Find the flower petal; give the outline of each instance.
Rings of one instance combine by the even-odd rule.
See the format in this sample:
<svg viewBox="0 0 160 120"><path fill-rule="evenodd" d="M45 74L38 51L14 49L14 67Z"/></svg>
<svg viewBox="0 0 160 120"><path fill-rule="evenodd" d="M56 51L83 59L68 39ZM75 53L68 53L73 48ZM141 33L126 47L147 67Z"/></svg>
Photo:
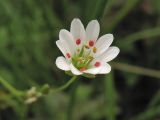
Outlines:
<svg viewBox="0 0 160 120"><path fill-rule="evenodd" d="M100 55L104 52L106 51L113 41L113 35L111 34L106 34L104 35L98 39L95 45L95 47L97 50L96 54L94 55L96 56Z"/></svg>
<svg viewBox="0 0 160 120"><path fill-rule="evenodd" d="M99 58L99 59L104 61L107 62L111 61L113 59L118 55L120 51L118 47L112 46L113 47L109 47L106 51L106 52L103 53Z"/></svg>
<svg viewBox="0 0 160 120"><path fill-rule="evenodd" d="M92 22L91 20L87 26L86 31L87 39L89 40L93 40L95 42L97 39L99 35L100 27L100 26L97 20L92 20Z"/></svg>
<svg viewBox="0 0 160 120"><path fill-rule="evenodd" d="M59 38L64 44L65 44L67 48L69 48L71 53L73 54L75 49L75 42L74 42L72 34L68 31L64 29L62 29L61 31L60 29Z"/></svg>
<svg viewBox="0 0 160 120"><path fill-rule="evenodd" d="M76 75L80 75L84 73L80 72L77 68L76 69L72 63L70 65L70 69L73 74Z"/></svg>
<svg viewBox="0 0 160 120"><path fill-rule="evenodd" d="M63 45L63 43L59 40L57 40L56 43L57 46L63 54L65 57L66 55L66 49Z"/></svg>
<svg viewBox="0 0 160 120"><path fill-rule="evenodd" d="M57 58L56 61L56 65L59 69L66 70L64 71L70 70L69 62L68 64L67 61L64 57L61 56Z"/></svg>
<svg viewBox="0 0 160 120"><path fill-rule="evenodd" d="M103 65L98 73L99 74L106 74L110 72L111 71L111 67L108 63L104 63L104 65Z"/></svg>
<svg viewBox="0 0 160 120"><path fill-rule="evenodd" d="M86 38L85 31L85 29L81 21L79 20L81 19L76 19L78 18L74 19L73 20L71 23L70 31L72 34L75 42L78 38L79 39L83 41L81 42L85 42Z"/></svg>
<svg viewBox="0 0 160 120"><path fill-rule="evenodd" d="M93 67L95 68L86 69L88 70L84 71L84 73L95 74L99 73L99 71L100 71L102 67Z"/></svg>

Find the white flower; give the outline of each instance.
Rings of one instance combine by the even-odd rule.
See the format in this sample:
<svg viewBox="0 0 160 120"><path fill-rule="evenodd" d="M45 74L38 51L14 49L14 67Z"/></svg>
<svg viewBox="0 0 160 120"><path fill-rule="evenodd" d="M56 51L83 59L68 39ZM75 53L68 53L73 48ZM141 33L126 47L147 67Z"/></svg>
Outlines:
<svg viewBox="0 0 160 120"><path fill-rule="evenodd" d="M90 21L86 28L86 31L83 25L79 19L73 19L72 24L71 22L70 32L64 29L60 30L59 36L59 40L55 41L58 47L61 51L65 57L61 56L56 59L56 64L58 68L63 70L65 71L69 71L73 74L76 75L93 74L91 75L100 74L106 74L110 72L111 70L111 66L107 63L116 57L120 51L118 47L109 47L113 41L113 35L111 34L106 34L99 38L98 38L100 30L100 26L97 20L94 20Z"/></svg>

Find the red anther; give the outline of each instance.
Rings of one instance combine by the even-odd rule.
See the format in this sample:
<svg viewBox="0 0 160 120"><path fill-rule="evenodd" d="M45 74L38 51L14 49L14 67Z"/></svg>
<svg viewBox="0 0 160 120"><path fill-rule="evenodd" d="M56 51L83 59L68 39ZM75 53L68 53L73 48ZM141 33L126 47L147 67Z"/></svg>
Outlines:
<svg viewBox="0 0 160 120"><path fill-rule="evenodd" d="M80 69L81 73L82 72L86 70L86 69L87 68L83 67L81 68Z"/></svg>
<svg viewBox="0 0 160 120"><path fill-rule="evenodd" d="M71 58L71 57L70 53L66 53L67 58Z"/></svg>
<svg viewBox="0 0 160 120"><path fill-rule="evenodd" d="M89 46L92 47L94 46L94 41L92 40L89 41Z"/></svg>
<svg viewBox="0 0 160 120"><path fill-rule="evenodd" d="M96 67L98 67L102 64L100 62L96 62L94 65Z"/></svg>
<svg viewBox="0 0 160 120"><path fill-rule="evenodd" d="M81 41L80 39L77 39L76 42L77 45L80 45Z"/></svg>

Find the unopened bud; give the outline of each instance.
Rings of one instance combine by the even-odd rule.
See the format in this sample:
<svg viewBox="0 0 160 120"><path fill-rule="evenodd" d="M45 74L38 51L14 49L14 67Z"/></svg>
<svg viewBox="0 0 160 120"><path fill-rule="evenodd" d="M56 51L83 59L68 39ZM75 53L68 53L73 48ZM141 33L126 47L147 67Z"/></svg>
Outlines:
<svg viewBox="0 0 160 120"><path fill-rule="evenodd" d="M41 89L42 94L48 94L49 92L50 87L49 86L48 84L45 84Z"/></svg>

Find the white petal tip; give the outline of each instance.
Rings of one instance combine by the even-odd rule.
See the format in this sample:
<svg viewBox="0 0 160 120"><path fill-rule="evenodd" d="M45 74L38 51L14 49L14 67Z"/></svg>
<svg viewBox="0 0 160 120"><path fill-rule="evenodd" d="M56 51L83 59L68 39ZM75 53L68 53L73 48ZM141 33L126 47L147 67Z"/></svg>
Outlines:
<svg viewBox="0 0 160 120"><path fill-rule="evenodd" d="M117 53L117 56L120 52L120 49L117 47L115 47L116 51L115 49L115 53Z"/></svg>
<svg viewBox="0 0 160 120"><path fill-rule="evenodd" d="M61 56L57 58L55 63L56 65L59 69L67 71L71 69L70 68L69 65L64 57Z"/></svg>
<svg viewBox="0 0 160 120"><path fill-rule="evenodd" d="M99 23L97 19L93 20L90 21L92 22L98 22Z"/></svg>
<svg viewBox="0 0 160 120"><path fill-rule="evenodd" d="M107 74L111 72L111 66L107 63L105 63L103 67L101 69L98 74Z"/></svg>
<svg viewBox="0 0 160 120"><path fill-rule="evenodd" d="M74 18L72 21L79 20L77 21L81 20L78 18Z"/></svg>

